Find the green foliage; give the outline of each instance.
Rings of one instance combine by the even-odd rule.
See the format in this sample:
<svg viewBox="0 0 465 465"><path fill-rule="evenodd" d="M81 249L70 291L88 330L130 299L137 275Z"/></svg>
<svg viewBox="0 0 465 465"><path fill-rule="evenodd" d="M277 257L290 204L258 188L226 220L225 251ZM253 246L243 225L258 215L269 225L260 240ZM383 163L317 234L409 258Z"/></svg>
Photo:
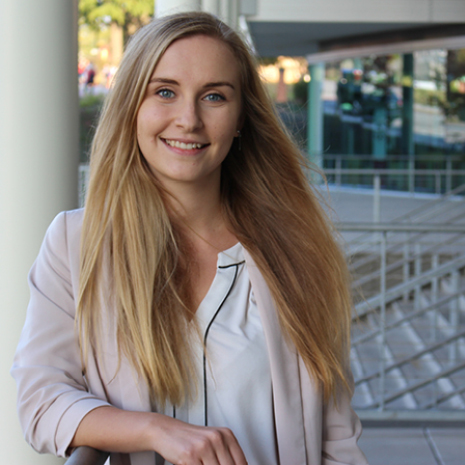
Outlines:
<svg viewBox="0 0 465 465"><path fill-rule="evenodd" d="M90 94L83 96L80 100L80 162L84 163L88 162L88 157L93 137L105 96L103 95L97 95Z"/></svg>
<svg viewBox="0 0 465 465"><path fill-rule="evenodd" d="M143 19L154 15L154 0L80 0L79 4L80 22L97 29L115 22L126 30L131 23L139 26L143 24Z"/></svg>
<svg viewBox="0 0 465 465"><path fill-rule="evenodd" d="M100 107L103 103L105 96L101 94L88 94L83 96L80 100L80 106L81 108L92 107L96 107L94 106Z"/></svg>
<svg viewBox="0 0 465 465"><path fill-rule="evenodd" d="M302 79L301 80L294 84L293 88L294 96L295 101L302 106L306 107L308 99L308 90L309 84Z"/></svg>
<svg viewBox="0 0 465 465"><path fill-rule="evenodd" d="M415 103L430 106L435 106L444 107L446 104L446 93L443 91L419 89L414 89L414 99Z"/></svg>
<svg viewBox="0 0 465 465"><path fill-rule="evenodd" d="M258 60L259 64L264 65L262 66L275 65L278 61L278 57L258 57Z"/></svg>

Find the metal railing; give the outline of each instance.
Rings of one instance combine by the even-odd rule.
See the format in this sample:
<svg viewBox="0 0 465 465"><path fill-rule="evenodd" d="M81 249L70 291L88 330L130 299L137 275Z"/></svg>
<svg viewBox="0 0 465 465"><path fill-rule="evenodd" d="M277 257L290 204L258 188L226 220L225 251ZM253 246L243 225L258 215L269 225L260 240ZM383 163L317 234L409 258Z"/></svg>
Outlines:
<svg viewBox="0 0 465 465"><path fill-rule="evenodd" d="M421 253L433 254L441 249L458 247L458 243L464 238L461 230L465 217L465 209L464 200L455 201L457 195L465 192L465 184L407 213L394 218L391 223L395 225L396 233L397 241L391 240L388 246L387 253L393 256L397 255L403 257L399 260L391 261L387 266L388 272L400 267L404 268L403 274L407 274L408 264L419 257L415 246L420 242L435 228L439 226L440 232L453 233L455 227L458 234L454 235L448 234L448 238L441 241L436 240ZM373 224L379 224L380 210L379 192L375 191L373 200L374 208L373 218L375 223L365 224L359 223L350 230L363 233L346 241L346 248L349 254L357 258L351 260L350 267L355 277L358 269L366 269L371 263L373 267L378 259L376 254L368 253L370 241L375 235L369 230L374 228ZM366 272L354 282L354 286L360 286L376 278L379 273L379 267L370 273ZM404 233L412 224L420 225L414 235ZM433 221L435 224L427 224L426 221ZM385 229L382 223L378 228ZM358 251L364 252L357 255ZM377 247L374 243L372 247Z"/></svg>
<svg viewBox="0 0 465 465"><path fill-rule="evenodd" d="M421 416L427 410L441 409L441 416L451 416L453 407L455 417L465 422L465 285L462 276L465 271L465 246L461 247L459 240L465 240L465 224L461 223L460 213L453 216L451 222L438 220L438 215L456 207L463 208L463 202L448 202L451 198L465 192L465 186L460 186L426 205L397 218L394 223L340 223L338 230L345 233L362 233L349 243L353 252L357 243L366 255L355 263L362 268L374 260L378 269L370 271L362 280L375 280L376 293L357 303L352 348L352 361L356 384L355 407L366 412L376 411L381 414L408 409L408 418ZM83 194L87 184L88 166L80 166L80 186ZM374 177L379 193L380 177L384 171L377 169ZM445 246L454 248L454 253L444 253ZM412 242L411 250L407 250L407 238ZM399 336L410 342L400 341L393 344ZM393 273L400 270L400 277L393 278ZM392 259L400 251L401 260ZM424 221L438 221L429 224ZM399 352L397 345L403 345Z"/></svg>
<svg viewBox="0 0 465 465"><path fill-rule="evenodd" d="M75 449L72 453L68 460L66 461L66 465L104 465L107 460L110 453L101 451L86 446L82 446Z"/></svg>
<svg viewBox="0 0 465 465"><path fill-rule="evenodd" d="M324 172L327 177L334 175L334 184L338 186L342 186L342 175L367 175L372 177L379 176L385 176L406 177L408 180L408 191L412 193L416 191L416 185L415 180L419 177L432 177L435 181L435 186L434 193L441 194L443 185L442 179L445 178L445 190L448 191L452 189L452 179L455 177L465 177L465 170L452 170L454 171L431 169L385 169L349 168L337 168L333 169L325 169Z"/></svg>
<svg viewBox="0 0 465 465"><path fill-rule="evenodd" d="M434 178L434 186L433 193L440 194L444 191L448 193L455 190L453 179L462 177L464 182L455 184L465 184L465 169L458 169L454 164L465 164L461 157L447 157L447 159L431 157L394 157L390 156L386 163L393 164L401 162L405 164L405 168L366 168L343 167L345 165L358 160L367 161L374 163L378 161L369 156L341 155L324 155L323 164L323 171L331 184L338 186L342 185L343 176L362 176L371 178L372 182L368 187L373 186L375 195L381 188L381 180L389 177L400 178L405 178L409 181L405 184L407 192L414 193L417 187L417 178ZM89 164L80 164L79 169L79 205L83 206L89 179ZM416 166L416 162L434 162L443 163L444 168L420 168ZM459 190L454 195L461 195L464 190ZM328 166L334 164L334 169Z"/></svg>
<svg viewBox="0 0 465 465"><path fill-rule="evenodd" d="M369 155L336 155L324 154L323 159L323 170L330 183L339 186L343 184L367 185L364 181L367 177L372 179L376 176L382 176L386 183L388 189L394 187L398 190L408 191L412 193L420 188L433 193L450 192L453 188L455 179L465 178L465 160L460 156L395 156L389 155L385 160L379 160ZM430 179L434 181L431 186L420 186L419 179ZM430 165L429 169L421 166ZM462 181L455 184L462 184Z"/></svg>
<svg viewBox="0 0 465 465"><path fill-rule="evenodd" d="M355 224L345 223L338 226L339 231L368 231L374 235L372 242L378 244L379 268L378 272L379 286L377 294L357 304L354 316L354 327L351 356L356 388L354 403L359 412L364 409L380 412L401 410L410 419L420 416L425 410L439 409L443 419L451 416L465 422L465 323L465 248L461 248L441 262L436 251L425 259L420 250L411 267L413 275L409 273L400 284L390 285L392 278L389 273L388 256L389 234L410 233L421 234L461 234L465 240L465 224Z"/></svg>

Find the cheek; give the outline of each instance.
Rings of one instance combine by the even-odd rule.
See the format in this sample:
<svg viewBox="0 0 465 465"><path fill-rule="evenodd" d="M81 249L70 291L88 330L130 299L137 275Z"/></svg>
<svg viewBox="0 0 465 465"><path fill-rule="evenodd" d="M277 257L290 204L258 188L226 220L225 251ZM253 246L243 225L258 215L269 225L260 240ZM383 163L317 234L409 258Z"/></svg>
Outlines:
<svg viewBox="0 0 465 465"><path fill-rule="evenodd" d="M142 109L138 112L136 120L136 127L137 137L138 139L143 136L143 135L145 131L145 123L146 119L142 110Z"/></svg>
<svg viewBox="0 0 465 465"><path fill-rule="evenodd" d="M137 126L137 133L143 135L156 132L162 126L164 122L168 120L168 116L165 111L153 105L146 105L142 104L137 114L136 122Z"/></svg>
<svg viewBox="0 0 465 465"><path fill-rule="evenodd" d="M217 120L214 124L217 134L220 135L221 139L224 141L232 139L237 135L237 131L239 128L238 118L231 117L220 123Z"/></svg>

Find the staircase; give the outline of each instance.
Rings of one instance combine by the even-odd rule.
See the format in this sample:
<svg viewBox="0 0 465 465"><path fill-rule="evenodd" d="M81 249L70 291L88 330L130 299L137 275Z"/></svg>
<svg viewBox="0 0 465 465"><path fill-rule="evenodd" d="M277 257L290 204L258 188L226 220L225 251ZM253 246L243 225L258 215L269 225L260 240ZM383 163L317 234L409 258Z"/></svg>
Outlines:
<svg viewBox="0 0 465 465"><path fill-rule="evenodd" d="M442 412L447 417L448 412L457 412L465 418L465 199L455 198L456 194L465 192L464 186L386 225L366 225L366 231L353 237L346 245L354 278L353 289L356 303L353 318L351 359L355 382L354 406L359 412L409 412L410 417L425 411ZM342 233L361 229L359 225L341 224Z"/></svg>

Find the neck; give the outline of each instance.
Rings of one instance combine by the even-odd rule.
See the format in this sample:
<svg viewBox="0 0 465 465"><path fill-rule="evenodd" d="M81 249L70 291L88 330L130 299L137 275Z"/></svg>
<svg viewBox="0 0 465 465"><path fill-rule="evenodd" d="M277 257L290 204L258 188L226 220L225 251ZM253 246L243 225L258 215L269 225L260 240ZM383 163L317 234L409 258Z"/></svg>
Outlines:
<svg viewBox="0 0 465 465"><path fill-rule="evenodd" d="M182 185L169 186L168 194L168 206L172 219L194 243L200 239L217 248L221 249L223 241L222 236L226 235L227 227L222 211L220 196L220 180L218 176L217 180L197 184L179 183Z"/></svg>

